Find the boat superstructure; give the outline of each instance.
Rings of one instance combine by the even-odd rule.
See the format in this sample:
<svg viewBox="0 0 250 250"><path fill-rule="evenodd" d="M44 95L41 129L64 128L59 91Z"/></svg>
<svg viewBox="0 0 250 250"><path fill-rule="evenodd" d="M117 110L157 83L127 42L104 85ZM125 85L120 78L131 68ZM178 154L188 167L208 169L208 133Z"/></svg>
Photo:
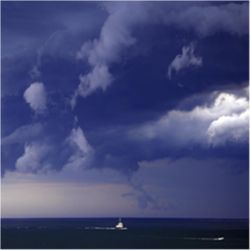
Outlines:
<svg viewBox="0 0 250 250"><path fill-rule="evenodd" d="M124 225L122 221L121 222L121 218L119 218L119 222L116 224L115 228L118 230L127 230L127 227L124 227Z"/></svg>

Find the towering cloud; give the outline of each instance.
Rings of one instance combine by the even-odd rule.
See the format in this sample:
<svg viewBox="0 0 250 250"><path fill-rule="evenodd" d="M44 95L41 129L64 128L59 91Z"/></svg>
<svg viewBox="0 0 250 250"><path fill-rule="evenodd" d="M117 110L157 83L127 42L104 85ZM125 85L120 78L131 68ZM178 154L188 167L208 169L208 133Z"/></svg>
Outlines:
<svg viewBox="0 0 250 250"><path fill-rule="evenodd" d="M85 155L91 152L92 151L92 147L89 144L84 134L84 133L80 127L76 128L73 128L68 139L69 143L73 144L73 145L77 146L77 147L81 152L81 153Z"/></svg>
<svg viewBox="0 0 250 250"><path fill-rule="evenodd" d="M17 159L16 164L16 169L21 172L28 172L26 173L33 172L42 172L47 170L51 168L50 164L46 163L46 158L50 150L50 146L46 144L42 143L34 142L29 144L25 145L25 150L23 155Z"/></svg>
<svg viewBox="0 0 250 250"><path fill-rule="evenodd" d="M47 100L47 96L45 88L43 83L39 82L34 82L25 90L24 95L23 95L26 102L30 105L31 109L33 109L35 113L40 114L44 113L45 109L46 111Z"/></svg>
<svg viewBox="0 0 250 250"><path fill-rule="evenodd" d="M66 140L67 143L72 147L73 147L73 151L72 155L68 158L67 162L64 167L66 169L78 169L86 167L89 165L91 158L94 152L94 150L90 144L89 144L83 131L80 127L78 127L72 129L70 134Z"/></svg>
<svg viewBox="0 0 250 250"><path fill-rule="evenodd" d="M100 37L92 41L88 41L83 44L80 50L77 54L77 58L87 60L92 69L87 75L80 75L80 83L72 102L73 106L75 105L75 100L78 95L86 97L98 89L105 91L107 87L111 84L114 78L112 76L110 72L110 67L112 63L119 62L121 56L124 49L134 44L136 40L131 33L133 25L147 20L146 9L135 6L133 13L131 13L130 8L127 4L114 5L110 4L105 5L109 15L101 30Z"/></svg>

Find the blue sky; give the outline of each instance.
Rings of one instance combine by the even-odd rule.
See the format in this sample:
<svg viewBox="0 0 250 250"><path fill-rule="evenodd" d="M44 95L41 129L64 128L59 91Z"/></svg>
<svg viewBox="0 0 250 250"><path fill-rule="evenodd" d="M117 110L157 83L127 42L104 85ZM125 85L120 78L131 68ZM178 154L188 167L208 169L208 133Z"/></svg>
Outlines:
<svg viewBox="0 0 250 250"><path fill-rule="evenodd" d="M2 2L2 86L1 90L2 104L2 217L66 217L125 216L233 218L248 218L248 132L249 124L248 51L249 47L248 2L51 2Z"/></svg>

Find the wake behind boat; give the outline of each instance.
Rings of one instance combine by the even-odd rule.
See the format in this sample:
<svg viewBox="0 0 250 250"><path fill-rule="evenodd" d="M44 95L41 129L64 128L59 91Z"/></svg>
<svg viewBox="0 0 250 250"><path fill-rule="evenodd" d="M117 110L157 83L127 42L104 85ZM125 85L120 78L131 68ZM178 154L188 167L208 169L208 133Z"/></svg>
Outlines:
<svg viewBox="0 0 250 250"><path fill-rule="evenodd" d="M115 227L103 227L99 226L89 227L84 227L85 230L127 230L128 228L124 226L123 221L122 223L121 218L119 218L119 220L117 224L116 223Z"/></svg>

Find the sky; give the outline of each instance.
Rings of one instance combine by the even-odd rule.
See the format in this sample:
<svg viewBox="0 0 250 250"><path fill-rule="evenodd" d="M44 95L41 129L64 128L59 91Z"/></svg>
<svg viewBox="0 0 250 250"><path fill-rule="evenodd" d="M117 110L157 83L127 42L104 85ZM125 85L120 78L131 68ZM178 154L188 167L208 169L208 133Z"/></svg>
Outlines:
<svg viewBox="0 0 250 250"><path fill-rule="evenodd" d="M1 2L2 31L1 60L1 167L2 217L153 217L186 218L248 218L249 100L249 53L248 2L57 2Z"/></svg>

